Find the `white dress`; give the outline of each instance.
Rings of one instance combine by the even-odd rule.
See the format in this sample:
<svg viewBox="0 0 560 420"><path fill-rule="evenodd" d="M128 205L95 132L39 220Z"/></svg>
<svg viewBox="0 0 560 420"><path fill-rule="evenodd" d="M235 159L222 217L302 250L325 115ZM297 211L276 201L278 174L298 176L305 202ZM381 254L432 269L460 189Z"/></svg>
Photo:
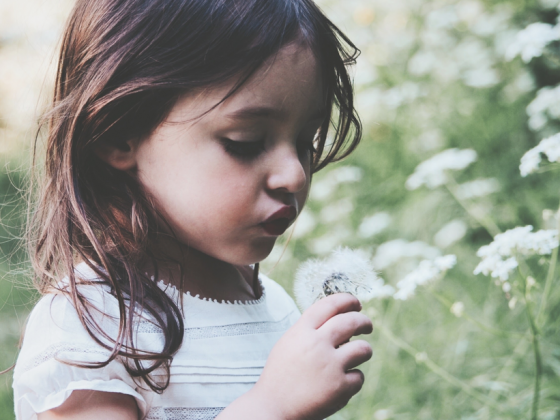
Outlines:
<svg viewBox="0 0 560 420"><path fill-rule="evenodd" d="M273 346L284 333L299 318L300 313L291 297L275 282L261 274L259 278L263 292L261 298L246 303L209 300L184 294L184 312L185 332L182 346L172 360L169 387L160 395L133 381L118 357L105 367L92 369L72 366L60 361L97 362L106 360L109 352L92 339L80 322L74 307L65 295L51 294L42 297L31 313L27 325L21 350L15 368L13 382L16 420L37 419L35 414L60 406L74 390L93 390L128 394L135 398L141 414L139 419L154 420L202 420L213 419L228 405L251 388L258 379ZM80 286L80 291L97 307L114 316L99 316L95 318L112 337L116 330L118 314L116 299L107 292L107 285ZM137 326L137 344L141 349L157 351L163 342L162 335L155 325L147 320L140 320ZM93 278L94 274L86 264L80 264L76 269L80 278ZM178 300L178 290L161 282L158 285L174 298Z"/></svg>

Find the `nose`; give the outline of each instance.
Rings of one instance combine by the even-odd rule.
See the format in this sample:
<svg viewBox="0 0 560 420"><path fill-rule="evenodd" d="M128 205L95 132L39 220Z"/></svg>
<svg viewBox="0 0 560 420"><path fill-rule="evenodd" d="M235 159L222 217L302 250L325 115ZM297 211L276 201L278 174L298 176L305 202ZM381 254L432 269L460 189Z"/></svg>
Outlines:
<svg viewBox="0 0 560 420"><path fill-rule="evenodd" d="M279 147L271 160L267 180L267 186L269 190L278 191L282 191L292 193L297 193L306 187L308 183L308 174L309 170L304 167L305 161L302 163L302 158L294 146L285 145L285 147ZM303 159L307 159L305 156Z"/></svg>

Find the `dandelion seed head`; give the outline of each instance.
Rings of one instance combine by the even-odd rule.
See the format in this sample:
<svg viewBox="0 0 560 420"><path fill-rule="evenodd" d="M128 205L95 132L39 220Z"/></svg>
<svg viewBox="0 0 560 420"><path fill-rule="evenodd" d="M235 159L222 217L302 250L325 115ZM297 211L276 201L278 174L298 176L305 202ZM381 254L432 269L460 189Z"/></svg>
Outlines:
<svg viewBox="0 0 560 420"><path fill-rule="evenodd" d="M405 184L408 189L413 190L425 185L431 189L438 187L446 183L448 178L446 172L452 170L460 170L467 167L477 159L477 155L475 151L471 149L462 149L452 148L444 151L419 164L412 175L410 175Z"/></svg>
<svg viewBox="0 0 560 420"><path fill-rule="evenodd" d="M364 302L374 298L380 298L391 296L395 290L390 286L385 284L383 280L377 275L366 253L362 251L341 247L334 250L327 259L310 259L303 263L297 271L294 284L294 293L298 304L303 311L310 306L317 300L335 293L351 293L359 299Z"/></svg>

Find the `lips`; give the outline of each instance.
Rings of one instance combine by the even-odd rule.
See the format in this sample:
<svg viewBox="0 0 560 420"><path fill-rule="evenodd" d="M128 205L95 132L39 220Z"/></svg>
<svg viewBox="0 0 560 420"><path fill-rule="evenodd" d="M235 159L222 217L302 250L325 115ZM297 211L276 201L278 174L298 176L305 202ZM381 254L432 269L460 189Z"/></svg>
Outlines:
<svg viewBox="0 0 560 420"><path fill-rule="evenodd" d="M284 206L264 221L261 225L266 232L271 235L276 236L283 234L297 215L297 212L294 206Z"/></svg>

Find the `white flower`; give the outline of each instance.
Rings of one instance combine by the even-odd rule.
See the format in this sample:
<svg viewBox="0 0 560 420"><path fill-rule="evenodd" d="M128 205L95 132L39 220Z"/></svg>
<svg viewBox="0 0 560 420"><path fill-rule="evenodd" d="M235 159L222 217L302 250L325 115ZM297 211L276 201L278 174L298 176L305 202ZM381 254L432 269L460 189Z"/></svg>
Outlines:
<svg viewBox="0 0 560 420"><path fill-rule="evenodd" d="M484 179L478 179L461 184L457 187L456 194L460 199L468 199L485 196L500 190L500 185L497 179L493 178L488 178Z"/></svg>
<svg viewBox="0 0 560 420"><path fill-rule="evenodd" d="M393 297L398 300L406 300L413 295L417 287L418 286L425 285L438 279L448 270L456 264L456 255L447 255L433 260L423 260L415 270L414 270L397 283L397 291Z"/></svg>
<svg viewBox="0 0 560 420"><path fill-rule="evenodd" d="M433 259L441 254L440 250L427 244L427 243L420 241L409 242L402 239L396 239L384 243L379 246L373 259L373 263L375 267L381 270L395 263L403 258L422 258Z"/></svg>
<svg viewBox="0 0 560 420"><path fill-rule="evenodd" d="M542 230L532 233L533 227L529 225L524 227L517 227L495 236L494 241L488 245L481 247L476 254L483 259L481 261L474 270L475 275L480 273L500 279L502 283L509 279L509 276L518 265L516 255L525 256L536 255L549 255L558 245L558 234L557 230Z"/></svg>
<svg viewBox="0 0 560 420"><path fill-rule="evenodd" d="M449 246L463 238L467 232L468 229L466 223L461 220L457 219L450 222L445 225L435 234L434 238L434 242L437 246L441 248L445 248Z"/></svg>
<svg viewBox="0 0 560 420"><path fill-rule="evenodd" d="M546 124L549 118L556 119L560 118L560 85L553 87L546 86L539 90L535 99L527 106L526 110L529 117L529 127L535 131L542 129Z"/></svg>
<svg viewBox="0 0 560 420"><path fill-rule="evenodd" d="M322 201L330 197L332 194L340 184L357 182L361 180L363 173L362 169L352 166L342 166L328 172L323 178L313 183L313 187L310 194L311 198Z"/></svg>
<svg viewBox="0 0 560 420"><path fill-rule="evenodd" d="M521 175L524 177L531 173L535 172L538 168L542 159L541 154L545 154L550 162L560 162L560 132L544 139L535 147L526 152L521 159L520 170Z"/></svg>
<svg viewBox="0 0 560 420"><path fill-rule="evenodd" d="M506 52L506 58L508 61L514 58L515 56L520 55L523 61L527 63L535 57L541 56L545 47L551 42L560 39L560 30L557 26L553 26L549 24L540 22L531 24L517 34L513 43L508 48Z"/></svg>
<svg viewBox="0 0 560 420"><path fill-rule="evenodd" d="M463 316L464 312L465 306L463 302L458 301L458 302L453 303L451 307L450 308L450 312L454 315L459 318Z"/></svg>
<svg viewBox="0 0 560 420"><path fill-rule="evenodd" d="M311 306L314 302L331 294L338 293L351 293L362 301L390 296L395 291L391 286L384 284L384 280L377 276L372 264L363 252L358 251L347 248L338 248L326 259L309 259L298 268L294 284L294 293L299 306L303 310Z"/></svg>
<svg viewBox="0 0 560 420"><path fill-rule="evenodd" d="M406 180L406 187L411 190L416 189L425 184L430 189L443 185L447 180L446 171L453 170L460 170L466 168L477 159L477 155L475 151L471 149L461 149L452 148L444 151L419 164L412 175Z"/></svg>
<svg viewBox="0 0 560 420"><path fill-rule="evenodd" d="M364 238L368 238L373 236L381 232L388 227L391 221L391 217L388 213L384 212L380 212L364 218L361 223L358 229L359 235Z"/></svg>

